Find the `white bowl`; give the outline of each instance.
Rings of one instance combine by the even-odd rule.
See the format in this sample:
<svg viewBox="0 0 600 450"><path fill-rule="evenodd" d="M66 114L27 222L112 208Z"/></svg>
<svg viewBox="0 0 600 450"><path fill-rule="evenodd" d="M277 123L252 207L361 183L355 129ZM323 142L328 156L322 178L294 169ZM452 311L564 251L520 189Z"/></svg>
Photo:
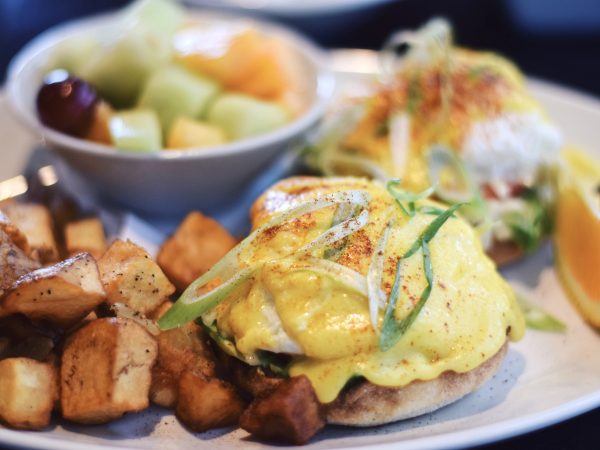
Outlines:
<svg viewBox="0 0 600 450"><path fill-rule="evenodd" d="M69 167L82 176L94 191L106 199L131 209L152 214L180 214L192 209L210 209L222 206L236 198L256 175L271 161L303 139L322 116L333 91L334 79L322 51L306 39L287 29L265 22L230 14L207 11L190 11L188 16L218 21L251 23L267 35L281 39L296 56L305 75L307 90L307 108L303 114L288 124L272 132L260 136L206 149L171 150L148 154L142 154L119 151L112 147L73 137L45 127L38 119L35 106L35 98L44 76L49 59L58 44L75 36L98 32L115 20L112 14L74 21L43 33L32 41L11 61L8 71L8 96L11 107L21 121L32 131L43 138L48 147L56 151Z"/></svg>

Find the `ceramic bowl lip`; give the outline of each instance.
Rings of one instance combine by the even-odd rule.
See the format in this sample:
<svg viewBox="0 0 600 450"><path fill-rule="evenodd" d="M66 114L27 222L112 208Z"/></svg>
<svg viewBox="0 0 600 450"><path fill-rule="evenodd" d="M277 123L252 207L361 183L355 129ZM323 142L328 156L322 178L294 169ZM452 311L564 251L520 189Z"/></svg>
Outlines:
<svg viewBox="0 0 600 450"><path fill-rule="evenodd" d="M28 89L37 89L38 87L25 86L21 76L27 68L62 41L70 36L82 33L84 29L106 27L114 18L116 13L108 13L68 22L52 28L42 33L31 41L10 61L7 72L7 93L10 107L17 119L33 132L43 138L50 146L74 152L79 152L94 156L122 160L205 160L254 151L288 141L307 130L322 117L333 95L334 85L334 77L324 51L318 48L312 41L289 29L267 21L232 13L208 10L188 10L187 17L205 20L232 20L253 24L268 35L276 36L284 40L306 58L315 69L315 97L312 103L302 115L286 125L266 134L209 148L161 151L153 153L142 153L115 151L114 147L67 135L44 126L21 93Z"/></svg>

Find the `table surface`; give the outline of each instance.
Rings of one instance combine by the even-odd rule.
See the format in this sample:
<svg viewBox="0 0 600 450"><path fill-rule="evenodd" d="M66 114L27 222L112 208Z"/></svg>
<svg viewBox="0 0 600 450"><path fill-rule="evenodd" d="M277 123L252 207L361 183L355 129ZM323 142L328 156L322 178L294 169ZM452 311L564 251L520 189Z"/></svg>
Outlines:
<svg viewBox="0 0 600 450"><path fill-rule="evenodd" d="M506 1L496 0L481 2L474 0L443 1L439 0L405 0L382 5L358 14L330 16L324 19L311 17L297 19L275 18L308 34L324 47L378 48L390 32L397 28L413 28L434 15L443 15L450 18L456 28L459 42L467 46L497 50L510 57L529 74L548 79L600 96L600 26L597 32L562 31L558 33L527 30L512 18ZM9 59L27 40L55 23L88 14L115 8L127 2L120 0L98 0L83 2L72 0L21 0L0 2L0 40L3 44L0 50L0 77ZM600 417L600 408L567 421L530 434L481 447L482 449L497 450L526 448L531 450L554 448L586 449L600 448L600 433L596 432ZM25 133L13 119L5 114L4 100L0 98L0 119L12 125L0 127L0 180L21 172L36 141Z"/></svg>

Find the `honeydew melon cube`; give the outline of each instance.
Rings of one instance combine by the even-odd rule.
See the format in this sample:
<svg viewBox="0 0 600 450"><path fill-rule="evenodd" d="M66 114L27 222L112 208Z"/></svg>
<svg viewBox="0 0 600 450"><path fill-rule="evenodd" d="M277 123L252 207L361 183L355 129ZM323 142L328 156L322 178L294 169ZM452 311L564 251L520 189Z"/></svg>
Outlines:
<svg viewBox="0 0 600 450"><path fill-rule="evenodd" d="M167 140L167 147L172 149L195 148L200 148L216 146L226 143L226 137L224 132L220 127L204 122L195 120L180 116L174 121L169 133Z"/></svg>
<svg viewBox="0 0 600 450"><path fill-rule="evenodd" d="M289 114L286 109L277 103L259 100L246 95L229 93L219 96L210 106L207 117L209 123L219 126L224 129L229 139L234 140L257 136L275 130L289 121Z"/></svg>
<svg viewBox="0 0 600 450"><path fill-rule="evenodd" d="M179 116L184 116L192 118L200 118L204 113L209 102L218 92L220 88L216 82L189 72L184 68L176 66L167 66L152 74L145 85L137 106L141 108L153 109L157 112L164 132L169 130L174 119Z"/></svg>
<svg viewBox="0 0 600 450"><path fill-rule="evenodd" d="M109 121L109 128L113 145L121 150L141 152L152 152L159 151L162 146L162 136L160 124L156 113L151 110L129 110L127 111L121 111L113 114Z"/></svg>
<svg viewBox="0 0 600 450"><path fill-rule="evenodd" d="M169 43L153 32L139 29L124 34L115 41L101 48L87 63L81 70L81 77L93 85L102 97L117 108L127 108L134 105L143 86L149 75L170 60L171 52Z"/></svg>
<svg viewBox="0 0 600 450"><path fill-rule="evenodd" d="M82 69L86 64L101 47L101 45L95 37L89 36L76 36L78 37L68 39L58 44L51 57L48 66L47 72L56 69L63 69L71 74L79 76Z"/></svg>
<svg viewBox="0 0 600 450"><path fill-rule="evenodd" d="M169 36L173 35L177 29L181 26L184 21L184 9L174 0L139 0L126 7L122 14L124 26L137 27L141 26L162 34Z"/></svg>

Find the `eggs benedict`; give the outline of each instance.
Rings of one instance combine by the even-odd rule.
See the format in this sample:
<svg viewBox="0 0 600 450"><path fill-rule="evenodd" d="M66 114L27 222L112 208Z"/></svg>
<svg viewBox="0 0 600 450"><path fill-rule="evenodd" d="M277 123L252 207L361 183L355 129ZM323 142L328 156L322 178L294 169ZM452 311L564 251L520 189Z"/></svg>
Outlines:
<svg viewBox="0 0 600 450"><path fill-rule="evenodd" d="M386 185L360 178L329 178L297 177L281 181L266 191L255 203L251 211L253 232L209 271L189 286L177 303L157 322L163 330L197 319L223 352L274 377L307 378L329 423L359 426L382 424L432 411L476 389L496 371L506 351L507 340L519 340L524 332L524 322L512 292L483 251L474 229L456 213L461 204L445 209L438 203L401 189L394 181Z"/></svg>
<svg viewBox="0 0 600 450"><path fill-rule="evenodd" d="M450 25L436 18L417 32L401 32L393 36L381 55L384 81L373 96L347 104L345 117L339 119L335 138L323 135L309 154L310 163L328 175L364 175L381 179L400 178L404 187L416 192L435 184L438 199L451 204L468 200L472 205L461 212L477 227L487 251L499 263L509 262L522 254L536 249L550 231L549 182L561 143L560 133L549 121L539 103L528 93L523 76L511 62L493 53L469 50L453 46ZM406 45L410 50L403 59L394 55L393 48Z"/></svg>

